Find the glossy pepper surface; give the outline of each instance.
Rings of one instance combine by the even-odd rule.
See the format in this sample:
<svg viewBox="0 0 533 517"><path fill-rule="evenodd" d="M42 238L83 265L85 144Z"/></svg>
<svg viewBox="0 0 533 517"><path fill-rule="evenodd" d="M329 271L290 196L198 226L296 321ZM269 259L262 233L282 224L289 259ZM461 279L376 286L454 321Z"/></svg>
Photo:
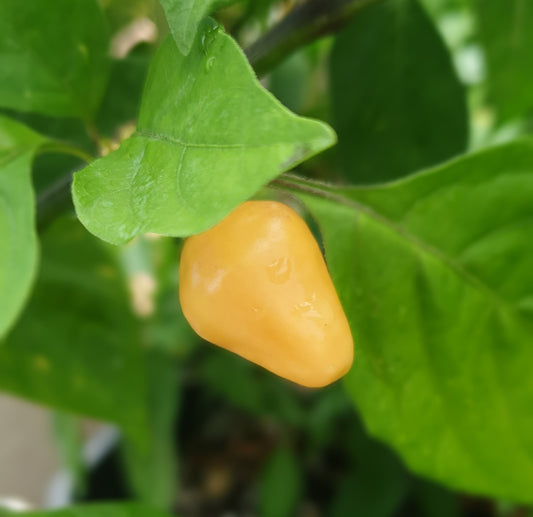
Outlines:
<svg viewBox="0 0 533 517"><path fill-rule="evenodd" d="M186 239L181 256L180 271L180 299L183 312L193 329L204 339L240 355L285 378L308 387L321 387L334 381L349 371L353 358L353 342L349 326L320 250L304 220L292 209L281 203L270 201L250 201L241 205L215 226L207 231Z"/></svg>

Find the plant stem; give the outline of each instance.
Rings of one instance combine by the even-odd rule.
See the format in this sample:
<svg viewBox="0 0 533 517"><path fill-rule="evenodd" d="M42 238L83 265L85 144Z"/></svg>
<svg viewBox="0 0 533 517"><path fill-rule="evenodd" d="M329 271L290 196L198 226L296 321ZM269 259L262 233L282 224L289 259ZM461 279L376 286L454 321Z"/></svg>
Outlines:
<svg viewBox="0 0 533 517"><path fill-rule="evenodd" d="M102 146L102 140L96 125L93 120L87 119L85 123L86 130L90 138L97 148L99 153L100 153Z"/></svg>
<svg viewBox="0 0 533 517"><path fill-rule="evenodd" d="M339 197L327 191L327 187L331 187L331 185L304 177L288 173L285 173L270 182L268 186L275 188L280 188L284 190L295 191L300 192L327 199L331 199L338 201Z"/></svg>
<svg viewBox="0 0 533 517"><path fill-rule="evenodd" d="M338 31L348 23L356 12L368 5L379 0L309 0L295 7L289 14L262 36L253 44L244 51L258 76L263 76L295 50L321 37Z"/></svg>
<svg viewBox="0 0 533 517"><path fill-rule="evenodd" d="M71 193L70 189L72 180L73 173L69 172L61 177L37 196L37 227L38 231L42 231L60 214L67 210L71 207ZM39 148L39 154L52 153L56 153L70 155L88 163L92 162L93 158L90 154L79 148L68 143L57 141L50 141Z"/></svg>
<svg viewBox="0 0 533 517"><path fill-rule="evenodd" d="M58 141L50 141L41 146L39 150L39 154L52 153L65 154L73 156L78 158L86 162L86 163L90 163L93 159L91 155L82 149L67 143L62 142Z"/></svg>
<svg viewBox="0 0 533 517"><path fill-rule="evenodd" d="M71 196L71 186L73 173L71 172L60 178L41 193L37 199L37 228L40 233L58 216L69 209L72 205Z"/></svg>

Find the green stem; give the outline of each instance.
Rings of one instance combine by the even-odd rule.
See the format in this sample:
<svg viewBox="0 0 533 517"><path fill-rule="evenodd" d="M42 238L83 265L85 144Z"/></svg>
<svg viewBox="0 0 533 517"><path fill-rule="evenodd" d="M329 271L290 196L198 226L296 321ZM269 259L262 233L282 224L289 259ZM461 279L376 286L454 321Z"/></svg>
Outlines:
<svg viewBox="0 0 533 517"><path fill-rule="evenodd" d="M72 206L71 197L71 186L73 173L69 172L60 178L38 195L37 200L37 227L39 231L43 231L58 215L66 211ZM82 149L65 142L57 141L50 141L41 146L39 150L39 154L44 154L53 153L69 155L78 158L88 164L95 158Z"/></svg>
<svg viewBox="0 0 533 517"><path fill-rule="evenodd" d="M271 181L269 185L273 188L279 188L285 190L300 192L327 199L333 200L337 202L340 200L340 196L334 194L326 190L329 187L333 187L333 185L293 174L289 173L285 173Z"/></svg>
<svg viewBox="0 0 533 517"><path fill-rule="evenodd" d="M95 123L90 119L86 119L85 124L86 130L90 138L100 153L102 148L102 139L97 127Z"/></svg>
<svg viewBox="0 0 533 517"><path fill-rule="evenodd" d="M295 50L321 37L338 31L346 25L358 11L370 4L374 3L379 0L309 0L297 6L284 18L276 25L261 37L245 51L250 62L258 76L263 76Z"/></svg>
<svg viewBox="0 0 533 517"><path fill-rule="evenodd" d="M71 194L72 172L61 177L37 196L37 228L40 233L57 217L71 208L72 206Z"/></svg>
<svg viewBox="0 0 533 517"><path fill-rule="evenodd" d="M46 154L50 153L65 154L73 156L78 158L82 160L87 163L90 163L94 158L88 153L82 149L72 145L65 142L55 141L50 141L41 146L37 154Z"/></svg>

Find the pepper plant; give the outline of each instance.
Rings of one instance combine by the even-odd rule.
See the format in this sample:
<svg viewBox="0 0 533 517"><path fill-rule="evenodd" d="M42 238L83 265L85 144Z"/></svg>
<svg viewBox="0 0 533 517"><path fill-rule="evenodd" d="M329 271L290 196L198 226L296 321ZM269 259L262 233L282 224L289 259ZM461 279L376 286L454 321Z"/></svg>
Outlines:
<svg viewBox="0 0 533 517"><path fill-rule="evenodd" d="M320 510L325 515L394 516L414 490L420 515L466 515L462 497L481 496L493 501L490 515L526 515L533 498L533 36L533 6L526 0L260 0L1 0L0 11L0 390L54 408L64 418L60 441L76 435L80 415L113 423L121 430L124 468L136 503L73 507L50 515L158 516L178 507L180 459L173 429L181 421L191 378L246 413L271 416L305 437L310 451L333 441L333 423L340 415L359 423L344 427L342 442L359 469L344 469ZM354 338L355 357L352 369L331 390L303 391L199 340L184 320L178 301L179 254L183 239L209 229L246 200L271 199L288 203L306 218L322 248ZM294 448L281 439L275 453L263 466L255 499L257 515L283 517L299 513L308 481ZM77 452L70 451L64 458L79 475Z"/></svg>

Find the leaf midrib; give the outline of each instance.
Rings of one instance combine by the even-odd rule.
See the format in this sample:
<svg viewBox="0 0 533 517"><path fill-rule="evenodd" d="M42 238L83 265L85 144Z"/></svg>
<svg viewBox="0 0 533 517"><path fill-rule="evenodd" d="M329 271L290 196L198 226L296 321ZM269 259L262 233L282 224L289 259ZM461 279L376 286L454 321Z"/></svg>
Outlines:
<svg viewBox="0 0 533 517"><path fill-rule="evenodd" d="M191 148L218 149L245 149L268 148L284 145L294 145L294 142L288 141L282 141L271 143L253 143L230 143L226 144L208 143L187 142L173 136L162 133L158 133L145 129L141 129L136 131L132 137L139 137L154 141L159 141L171 143L182 147ZM312 145L316 145L316 141L323 139L325 142L325 138L319 137L312 141Z"/></svg>

